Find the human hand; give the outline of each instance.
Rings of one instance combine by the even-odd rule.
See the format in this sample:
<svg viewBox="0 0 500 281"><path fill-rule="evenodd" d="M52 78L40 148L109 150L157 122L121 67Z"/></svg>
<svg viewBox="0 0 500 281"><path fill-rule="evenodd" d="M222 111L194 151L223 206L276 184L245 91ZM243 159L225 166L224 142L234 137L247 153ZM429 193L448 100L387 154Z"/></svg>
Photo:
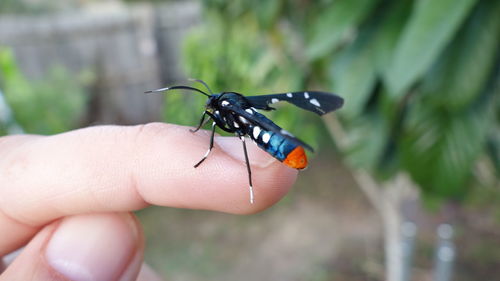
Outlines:
<svg viewBox="0 0 500 281"><path fill-rule="evenodd" d="M143 266L144 237L138 222L130 212L152 205L211 210L239 214L255 213L272 205L284 195L295 180L297 172L280 163L253 144L247 143L252 167L256 204L250 204L248 200L248 181L241 141L232 137L215 137L216 144L209 157L201 166L195 169L193 165L202 157L208 147L208 132L190 133L186 127L156 123L144 125L127 127L111 126L92 127L47 137L30 135L0 137L0 258L25 245L15 260L2 271L2 264L0 259L0 280L73 280L77 281L98 280L159 280Z"/></svg>

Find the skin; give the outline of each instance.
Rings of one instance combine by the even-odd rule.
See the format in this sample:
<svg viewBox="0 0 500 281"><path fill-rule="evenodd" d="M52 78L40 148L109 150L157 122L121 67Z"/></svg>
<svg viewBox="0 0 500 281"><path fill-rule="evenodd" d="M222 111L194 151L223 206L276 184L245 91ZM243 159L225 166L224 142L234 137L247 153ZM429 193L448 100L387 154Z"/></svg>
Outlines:
<svg viewBox="0 0 500 281"><path fill-rule="evenodd" d="M249 204L248 181L241 141L234 137L215 137L215 146L207 160L197 168L193 168L207 150L210 134L204 130L192 135L187 127L157 123L135 126L103 126L87 128L52 136L19 135L0 138L0 258L22 247L15 258L7 264L0 264L0 280L97 280L105 278L109 280L161 280L152 270L143 264L144 237L139 223L130 212L152 205L210 210L236 214L252 214L266 209L281 199L287 192L296 179L297 171L278 162L251 142L247 142L254 184L255 204Z"/></svg>

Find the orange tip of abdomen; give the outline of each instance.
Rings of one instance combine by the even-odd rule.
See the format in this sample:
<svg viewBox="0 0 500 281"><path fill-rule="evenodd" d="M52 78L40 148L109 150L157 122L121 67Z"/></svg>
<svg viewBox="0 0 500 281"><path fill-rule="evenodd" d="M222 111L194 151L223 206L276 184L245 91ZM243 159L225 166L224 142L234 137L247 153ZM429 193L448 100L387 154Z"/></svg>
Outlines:
<svg viewBox="0 0 500 281"><path fill-rule="evenodd" d="M297 146L296 148L289 153L283 162L285 164L290 167L297 169L304 169L307 165L307 157L304 150L302 146Z"/></svg>

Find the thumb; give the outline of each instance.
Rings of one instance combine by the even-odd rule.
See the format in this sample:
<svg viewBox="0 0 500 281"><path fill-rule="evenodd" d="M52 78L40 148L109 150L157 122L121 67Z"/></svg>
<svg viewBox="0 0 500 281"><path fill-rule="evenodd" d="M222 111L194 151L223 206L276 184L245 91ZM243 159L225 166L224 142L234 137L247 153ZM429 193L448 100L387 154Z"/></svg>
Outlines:
<svg viewBox="0 0 500 281"><path fill-rule="evenodd" d="M59 280L70 281L112 280L127 281L136 280L142 264L144 247L143 235L139 224L132 214L124 213L104 213L100 214L79 215L68 217L45 226L28 244L10 266L0 276L0 280Z"/></svg>

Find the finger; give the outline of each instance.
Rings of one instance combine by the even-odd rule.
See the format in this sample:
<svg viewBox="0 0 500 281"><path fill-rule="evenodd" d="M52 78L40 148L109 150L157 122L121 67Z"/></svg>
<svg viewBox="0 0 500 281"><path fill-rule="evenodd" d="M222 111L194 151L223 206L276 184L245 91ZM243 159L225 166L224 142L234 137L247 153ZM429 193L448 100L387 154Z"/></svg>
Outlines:
<svg viewBox="0 0 500 281"><path fill-rule="evenodd" d="M69 281L106 280L135 281L141 267L144 247L143 236L140 226L132 215L124 213L98 214L71 216L44 227L23 250L21 253L0 277L0 280L30 280L37 281L62 280Z"/></svg>
<svg viewBox="0 0 500 281"><path fill-rule="evenodd" d="M43 225L60 217L79 213L136 210L151 204L175 207L213 210L236 213L252 213L270 206L284 195L295 179L296 171L286 167L252 144L248 146L255 192L255 204L249 204L248 181L241 141L236 138L216 138L216 144L207 160L197 168L193 168L208 148L208 132L190 133L187 127L155 123L146 125L129 127L108 126L94 127L48 137L30 136L9 137L0 142L0 229L10 229L0 242L0 256L21 246Z"/></svg>

